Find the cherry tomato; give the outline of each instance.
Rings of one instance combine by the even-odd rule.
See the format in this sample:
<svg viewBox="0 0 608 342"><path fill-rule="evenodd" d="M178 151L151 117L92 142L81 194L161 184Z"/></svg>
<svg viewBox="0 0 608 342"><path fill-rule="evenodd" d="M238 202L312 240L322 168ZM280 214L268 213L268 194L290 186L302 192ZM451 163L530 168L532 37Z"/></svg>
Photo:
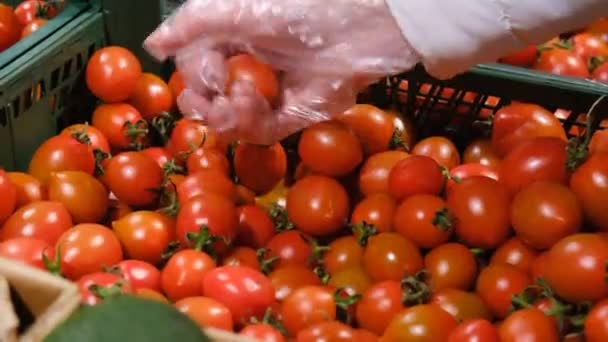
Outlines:
<svg viewBox="0 0 608 342"><path fill-rule="evenodd" d="M0 169L0 192L4 196L0 202L0 224L4 223L13 213L17 207L18 193L18 189L13 183L10 178L10 175L6 173L3 169Z"/></svg>
<svg viewBox="0 0 608 342"><path fill-rule="evenodd" d="M296 336L299 332L316 324L321 322L334 320L336 317L336 303L333 294L329 287L319 286L304 286L295 290L282 302L280 311L283 319L283 323L291 336Z"/></svg>
<svg viewBox="0 0 608 342"><path fill-rule="evenodd" d="M329 279L328 285L338 289L340 289L349 295L360 295L366 291L372 284L372 281L362 266L355 266L357 267L346 268L332 274Z"/></svg>
<svg viewBox="0 0 608 342"><path fill-rule="evenodd" d="M265 209L257 205L245 205L238 208L237 209L239 220L237 239L238 244L258 248L264 246L273 236L275 232L274 222L272 220Z"/></svg>
<svg viewBox="0 0 608 342"><path fill-rule="evenodd" d="M338 117L339 120L349 126L355 133L361 142L365 155L370 155L388 150L391 146L392 140L397 128L395 127L394 116L389 114L382 110L374 106L367 104L356 104Z"/></svg>
<svg viewBox="0 0 608 342"><path fill-rule="evenodd" d="M363 266L374 282L386 280L394 280L399 281L405 276L411 276L415 274L423 268L423 259L420 251L416 245L405 237L396 233L381 233L369 238L363 256Z"/></svg>
<svg viewBox="0 0 608 342"><path fill-rule="evenodd" d="M131 260L123 260L116 265L116 270L122 278L123 278L128 282L133 290L137 291L141 289L147 289L159 292L161 291L161 272L153 265L144 261L129 259ZM112 268L110 271L114 271Z"/></svg>
<svg viewBox="0 0 608 342"><path fill-rule="evenodd" d="M125 253L128 257L144 261L153 264L157 264L161 259L163 253L175 238L175 224L170 218L163 214L151 211L135 211L113 222L112 227L117 237L120 241L124 249Z"/></svg>
<svg viewBox="0 0 608 342"><path fill-rule="evenodd" d="M528 67L532 66L537 59L538 55L537 47L534 45L530 45L523 49L504 57L499 60L502 63L513 65L515 66Z"/></svg>
<svg viewBox="0 0 608 342"><path fill-rule="evenodd" d="M19 172L8 172L6 175L11 183L16 187L16 208L19 208L30 203L47 199L45 186L37 179L27 173ZM4 195L3 204L8 206L10 203L11 193L9 183L3 183L2 186L7 188L4 190L0 190ZM0 223L5 220L0 219ZM0 179L2 179L1 175Z"/></svg>
<svg viewBox="0 0 608 342"><path fill-rule="evenodd" d="M55 245L58 238L66 231L74 225L68 210L62 203L50 201L40 201L38 202L33 202L20 208L6 220L0 232L2 241L18 237L25 237L39 239L44 241L51 245Z"/></svg>
<svg viewBox="0 0 608 342"><path fill-rule="evenodd" d="M153 74L149 73L142 73L139 77L132 92L129 97L129 103L135 107L139 111L143 118L149 121L163 113L169 112L174 107L174 99L171 90L165 81Z"/></svg>
<svg viewBox="0 0 608 342"><path fill-rule="evenodd" d="M591 141L589 145L589 154L604 153L608 153L608 130L597 130L593 135Z"/></svg>
<svg viewBox="0 0 608 342"><path fill-rule="evenodd" d="M265 257L270 258L276 258L276 262L273 262L273 268L278 269L290 265L311 266L314 260L312 260L313 254L313 250L311 245L312 241L309 237L296 230L289 230L275 235L269 239L265 246L267 252Z"/></svg>
<svg viewBox="0 0 608 342"><path fill-rule="evenodd" d="M264 323L257 323L248 325L239 332L239 335L247 337L254 339L258 341L271 342L286 342L285 337L281 333L281 332L271 325Z"/></svg>
<svg viewBox="0 0 608 342"><path fill-rule="evenodd" d="M491 264L480 271L477 281L476 291L483 300L490 311L496 318L505 318L509 312L511 305L511 297L521 292L532 283L530 277L522 270L510 264Z"/></svg>
<svg viewBox="0 0 608 342"><path fill-rule="evenodd" d="M193 173L202 170L210 169L219 171L229 176L230 172L230 164L225 154L216 148L206 147L195 149L188 157L186 163L186 165L188 172Z"/></svg>
<svg viewBox="0 0 608 342"><path fill-rule="evenodd" d="M490 178L495 180L500 181L500 176L499 178L500 170L498 167L485 165L478 163L469 163L467 164L462 164L455 167L450 170L449 178L446 183L446 189L448 192L452 186L459 181L474 176L481 176Z"/></svg>
<svg viewBox="0 0 608 342"><path fill-rule="evenodd" d="M559 48L553 48L541 51L540 52L539 57L533 67L534 69L558 75L582 78L588 78L589 74L585 60L570 50Z"/></svg>
<svg viewBox="0 0 608 342"><path fill-rule="evenodd" d="M490 261L491 264L504 263L511 264L528 273L530 273L534 259L538 256L539 252L525 244L518 237L514 237L504 243L494 251Z"/></svg>
<svg viewBox="0 0 608 342"><path fill-rule="evenodd" d="M375 334L365 329L355 329L355 340L353 341L366 342L379 342L379 337Z"/></svg>
<svg viewBox="0 0 608 342"><path fill-rule="evenodd" d="M10 6L4 4L0 4L0 53L7 49L14 44L20 39L21 25L18 18L15 14Z"/></svg>
<svg viewBox="0 0 608 342"><path fill-rule="evenodd" d="M232 248L229 254L223 257L222 261L222 265L227 266L243 266L250 267L254 269L259 270L261 266L258 258L257 251L251 248L239 246L239 247Z"/></svg>
<svg viewBox="0 0 608 342"><path fill-rule="evenodd" d="M206 147L217 147L217 138L214 132L211 131L205 126L196 121L187 119L181 119L176 124L171 133L170 138L166 146L170 153L175 156L178 160L183 161L187 160L188 155L199 148Z"/></svg>
<svg viewBox="0 0 608 342"><path fill-rule="evenodd" d="M526 308L517 311L507 317L502 323L499 328L500 341L505 342L514 342L521 341L522 337L525 336L526 341L535 342L557 342L561 340L556 326L550 317L540 310L536 308Z"/></svg>
<svg viewBox="0 0 608 342"><path fill-rule="evenodd" d="M57 9L55 3L39 0L27 0L23 1L15 8L14 13L17 18L22 26L24 26L39 18L52 19L57 15Z"/></svg>
<svg viewBox="0 0 608 342"><path fill-rule="evenodd" d="M578 33L572 37L572 41L575 54L581 58L586 61L592 58L597 57L603 57L608 56L608 43L603 40L599 37L590 33Z"/></svg>
<svg viewBox="0 0 608 342"><path fill-rule="evenodd" d="M202 295L201 284L206 273L215 268L217 263L206 253L194 250L186 249L177 252L170 258L161 272L161 283L162 289L169 300L176 301L183 298Z"/></svg>
<svg viewBox="0 0 608 342"><path fill-rule="evenodd" d="M606 42L608 42L608 18L603 17L595 21L588 26L587 27L585 31L594 35L598 36L604 40Z"/></svg>
<svg viewBox="0 0 608 342"><path fill-rule="evenodd" d="M447 288L434 292L428 303L436 304L449 313L459 322L474 319L484 319L491 320L492 316L482 299L475 293L456 289L455 289Z"/></svg>
<svg viewBox="0 0 608 342"><path fill-rule="evenodd" d="M454 225L455 233L469 246L481 248L493 248L497 247L506 240L510 232L509 211L510 197L505 187L491 178L476 176L465 179L454 185L448 194L447 201L448 212L454 217Z"/></svg>
<svg viewBox="0 0 608 342"><path fill-rule="evenodd" d="M420 155L429 157L435 160L440 165L450 170L459 164L460 164L460 155L455 145L447 138L438 136L424 138L416 144L411 152L415 155Z"/></svg>
<svg viewBox="0 0 608 342"><path fill-rule="evenodd" d="M124 48L116 46L109 46L96 51L91 57L86 68L86 82L89 89L93 94L108 104L127 100L134 91L138 81L142 73L142 68L140 63L132 52Z"/></svg>
<svg viewBox="0 0 608 342"><path fill-rule="evenodd" d="M86 305L92 306L101 302L104 298L101 293L95 290L95 287L108 289L106 291L110 290L111 295L130 294L134 291L130 288L130 284L121 277L114 274L103 272L93 272L85 275L78 279L76 284L79 290L81 298L81 302Z"/></svg>
<svg viewBox="0 0 608 342"><path fill-rule="evenodd" d="M235 174L241 184L252 190L257 194L263 194L272 190L285 176L287 169L287 161L285 151L280 143L276 143L270 146L263 146L244 143L240 143L235 147L233 161Z"/></svg>
<svg viewBox="0 0 608 342"><path fill-rule="evenodd" d="M477 262L475 257L471 251L463 245L458 243L448 243L439 246L433 249L426 254L424 258L424 266L428 273L427 281L433 292L438 291L442 289L449 288L464 290L469 290L474 283L477 275Z"/></svg>
<svg viewBox="0 0 608 342"><path fill-rule="evenodd" d="M301 179L291 186L288 192L286 200L286 206L288 217L293 224L304 233L316 236L328 235L336 232L344 226L348 217L349 209L349 200L348 195L342 185L334 179L323 176L312 175Z"/></svg>
<svg viewBox="0 0 608 342"><path fill-rule="evenodd" d="M532 261L530 269L530 273L533 279L536 280L540 278L545 278L547 266L549 258L548 259L549 255L548 250L537 255Z"/></svg>
<svg viewBox="0 0 608 342"><path fill-rule="evenodd" d="M236 81L244 81L253 83L258 92L271 104L275 102L279 95L279 83L274 71L270 65L264 63L253 56L248 54L240 54L229 58L226 62L227 72L227 92L230 92L231 88Z"/></svg>
<svg viewBox="0 0 608 342"><path fill-rule="evenodd" d="M223 173L219 171L211 169L204 170L200 170L196 172L192 172L188 174L177 188L178 201L183 204L193 197L208 194L213 194L224 197L229 200L234 201L236 198L236 189L234 183Z"/></svg>
<svg viewBox="0 0 608 342"><path fill-rule="evenodd" d="M575 193L582 204L586 219L593 225L601 231L608 232L608 210L606 210L605 204L608 199L608 153L600 153L591 156L581 165L575 170L570 179L570 188Z"/></svg>
<svg viewBox="0 0 608 342"><path fill-rule="evenodd" d="M14 261L18 261L39 269L46 270L46 266L43 257L45 256L50 260L52 260L54 256L53 246L43 240L26 237L17 237L0 242L0 257L10 259Z"/></svg>
<svg viewBox="0 0 608 342"><path fill-rule="evenodd" d="M561 122L549 111L537 105L525 103L515 102L501 108L495 113L492 123L492 147L500 157L504 157L514 148L523 141L535 137L554 137L562 140L565 142L567 138Z"/></svg>
<svg viewBox="0 0 608 342"><path fill-rule="evenodd" d="M361 145L355 133L346 125L338 121L327 121L315 124L307 128L303 131L298 144L298 153L302 161L312 172L329 176L342 176L347 174L354 170L363 160L363 153Z"/></svg>
<svg viewBox="0 0 608 342"><path fill-rule="evenodd" d="M254 192L246 187L243 186L239 184L236 184L236 202L234 202L238 205L252 205L256 204L256 196Z"/></svg>
<svg viewBox="0 0 608 342"><path fill-rule="evenodd" d="M491 167L498 167L501 161L501 159L496 152L492 146L492 141L487 139L478 139L470 143L464 150L462 160L463 164L469 164L476 163Z"/></svg>
<svg viewBox="0 0 608 342"><path fill-rule="evenodd" d="M92 118L92 125L100 131L107 139L111 147L118 149L125 149L137 143L142 143L147 133L147 129L143 123L143 118L136 108L126 103L113 103L111 104L102 104L97 107L93 113ZM133 136L129 136L132 132Z"/></svg>
<svg viewBox="0 0 608 342"><path fill-rule="evenodd" d="M378 335L382 335L391 321L404 307L402 302L403 292L399 281L390 281L377 282L366 290L357 304L356 311L356 316L359 327L369 330Z"/></svg>
<svg viewBox="0 0 608 342"><path fill-rule="evenodd" d="M21 37L19 38L23 39L30 35L41 28L48 23L48 19L36 19L31 22L24 26L24 27L21 33Z"/></svg>
<svg viewBox="0 0 608 342"><path fill-rule="evenodd" d="M585 340L588 342L599 342L608 340L608 299L604 299L593 306L591 310L587 315L584 325L584 330Z"/></svg>
<svg viewBox="0 0 608 342"><path fill-rule="evenodd" d="M295 342L315 342L319 341L336 342L347 342L356 341L356 334L353 328L341 322L332 320L318 322L300 331L297 335Z"/></svg>
<svg viewBox="0 0 608 342"><path fill-rule="evenodd" d="M465 321L459 324L450 334L447 342L495 342L500 341L497 329L489 321L482 319L475 319L473 320Z"/></svg>
<svg viewBox="0 0 608 342"><path fill-rule="evenodd" d="M398 200L401 200L409 196L420 194L426 194L437 195L442 191L445 181L440 165L433 159L429 157L413 155L396 163L389 173L388 184L390 194Z"/></svg>
<svg viewBox="0 0 608 342"><path fill-rule="evenodd" d="M169 151L165 148L163 147L150 147L143 149L141 152L147 155L156 161L159 166L159 167L164 168L167 164L167 163L173 159L173 157Z"/></svg>
<svg viewBox="0 0 608 342"><path fill-rule="evenodd" d="M447 212L445 200L435 195L420 194L411 196L403 200L396 209L394 217L394 223L395 231L404 236L421 248L433 248L448 241L452 232L452 225L451 218Z"/></svg>
<svg viewBox="0 0 608 342"><path fill-rule="evenodd" d="M351 215L350 224L373 224L377 232L388 232L393 230L393 217L395 213L396 205L395 200L387 194L381 193L377 193L366 197L359 202L355 207Z"/></svg>
<svg viewBox="0 0 608 342"><path fill-rule="evenodd" d="M163 177L161 168L152 158L141 152L122 152L108 160L105 166L104 180L109 189L116 197L120 201L130 206L139 207L144 207L154 204L158 197L158 191L161 187Z"/></svg>
<svg viewBox="0 0 608 342"><path fill-rule="evenodd" d="M511 205L511 222L516 235L524 242L530 246L540 250L549 248L564 237L576 233L583 225L583 213L582 208L575 194L567 187L561 184L546 182L536 182L524 187L515 197Z"/></svg>
<svg viewBox="0 0 608 342"><path fill-rule="evenodd" d="M296 265L291 265L279 268L270 273L268 276L275 290L275 297L277 301L281 302L291 295L296 289L306 286L318 286L322 285L319 278L311 269L304 266Z"/></svg>
<svg viewBox="0 0 608 342"><path fill-rule="evenodd" d="M400 161L410 155L403 151L385 151L370 156L363 164L359 172L359 189L363 195L368 196L375 193L389 193L389 185L388 180L391 169Z"/></svg>
<svg viewBox="0 0 608 342"><path fill-rule="evenodd" d="M120 262L123 258L122 248L119 241L111 230L104 226L97 224L78 224L64 232L58 240L56 246L57 253L60 253L61 267L61 273L69 279L76 280L86 274L97 272L101 271L103 266L114 265Z"/></svg>
<svg viewBox="0 0 608 342"><path fill-rule="evenodd" d="M591 78L596 81L604 83L608 83L608 62L605 62L600 65L596 67L593 71L591 75Z"/></svg>
<svg viewBox="0 0 608 342"><path fill-rule="evenodd" d="M168 300L164 295L159 292L145 288L140 288L136 290L134 290L134 295L140 298L160 302L165 304L169 304Z"/></svg>
<svg viewBox="0 0 608 342"><path fill-rule="evenodd" d="M551 247L548 254L546 267L544 269L544 275L548 284L558 296L570 302L594 301L602 299L608 296L608 284L605 280L605 268L608 257L608 239L596 234L584 233L579 233L564 238Z"/></svg>
<svg viewBox="0 0 608 342"><path fill-rule="evenodd" d="M447 341L448 337L458 324L456 320L447 312L442 309L437 305L430 304L424 305L417 305L403 310L395 316L388 326L380 340L390 342L411 341L422 342Z"/></svg>
<svg viewBox="0 0 608 342"><path fill-rule="evenodd" d="M110 147L109 142L105 135L97 128L93 126L86 124L74 124L63 129L60 134L64 135L75 136L79 137L83 135L87 137L89 142L92 149L97 149L102 151L105 153L110 153Z"/></svg>
<svg viewBox="0 0 608 342"><path fill-rule="evenodd" d="M59 135L51 138L42 143L35 152L30 162L28 173L40 180L43 184L47 182L49 177L52 172L61 171L82 171L92 175L95 170L95 158L92 150L90 146L80 142L72 137L64 135Z"/></svg>
<svg viewBox="0 0 608 342"><path fill-rule="evenodd" d="M59 171L51 174L48 181L48 200L63 203L70 213L74 223L95 223L101 221L104 217L109 206L108 192L102 183L91 175L81 171Z"/></svg>
<svg viewBox="0 0 608 342"><path fill-rule="evenodd" d="M181 299L174 304L176 308L190 318L202 328L213 328L232 332L233 328L233 323L232 316L229 309L223 303L211 298L198 296L196 297L189 297Z"/></svg>
<svg viewBox="0 0 608 342"><path fill-rule="evenodd" d="M328 246L328 250L322 255L322 263L325 270L327 272L331 275L345 269L360 266L362 262L363 254L363 248L354 236L349 235L349 236L340 237L332 241Z"/></svg>
<svg viewBox="0 0 608 342"><path fill-rule="evenodd" d="M208 272L204 277L202 284L202 290L204 295L214 299L226 305L232 314L233 320L236 324L243 324L250 321L251 317L261 318L269 306L273 304L275 300L275 291L270 280L264 274L257 270L248 267L238 266L220 266Z"/></svg>
<svg viewBox="0 0 608 342"><path fill-rule="evenodd" d="M186 88L184 80L182 74L178 71L174 71L171 75L168 82L168 85L173 95L174 99L177 99L184 89Z"/></svg>

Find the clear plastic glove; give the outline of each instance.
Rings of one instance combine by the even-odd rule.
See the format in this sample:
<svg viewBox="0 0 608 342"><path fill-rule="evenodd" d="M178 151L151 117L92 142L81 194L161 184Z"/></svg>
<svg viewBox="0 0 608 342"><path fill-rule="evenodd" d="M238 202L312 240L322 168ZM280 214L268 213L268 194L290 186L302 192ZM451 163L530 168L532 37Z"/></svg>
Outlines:
<svg viewBox="0 0 608 342"><path fill-rule="evenodd" d="M383 0L189 0L147 38L144 45L148 52L161 61L174 56L177 68L183 75L187 87L178 100L179 107L186 117L204 121L207 125L232 139L261 144L273 143L303 128L341 113L355 103L357 93L371 83L385 76L411 69L420 59L405 39ZM279 103L273 108L259 93L251 82L239 81L231 87L230 95L224 92L227 77L225 59L238 52L251 53L281 73Z"/></svg>

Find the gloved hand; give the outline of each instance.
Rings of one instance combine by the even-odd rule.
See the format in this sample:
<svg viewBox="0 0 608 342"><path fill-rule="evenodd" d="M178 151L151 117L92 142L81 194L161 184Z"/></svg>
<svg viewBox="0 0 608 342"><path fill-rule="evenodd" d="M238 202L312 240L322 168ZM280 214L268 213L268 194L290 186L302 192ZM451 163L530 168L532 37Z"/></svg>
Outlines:
<svg viewBox="0 0 608 342"><path fill-rule="evenodd" d="M178 100L178 105L186 117L204 121L207 125L232 139L261 144L273 143L298 130L341 113L355 103L356 94L369 84L385 76L410 69L420 60L404 37L383 0L189 0L147 38L144 45L148 52L161 61L174 56L177 68L185 78L186 88ZM250 82L240 81L232 86L229 94L224 93L227 74L224 60L237 52L249 52L281 73L280 102L273 109Z"/></svg>

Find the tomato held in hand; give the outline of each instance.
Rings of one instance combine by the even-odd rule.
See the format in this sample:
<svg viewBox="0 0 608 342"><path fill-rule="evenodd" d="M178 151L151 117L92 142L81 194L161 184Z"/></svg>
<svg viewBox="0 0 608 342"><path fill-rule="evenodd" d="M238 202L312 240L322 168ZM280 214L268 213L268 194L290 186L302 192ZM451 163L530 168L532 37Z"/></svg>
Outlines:
<svg viewBox="0 0 608 342"><path fill-rule="evenodd" d="M517 295L527 287L533 283L527 273L512 265L506 264L492 264L481 270L477 280L476 291L483 300L492 314L497 318L504 318L508 315L511 304L511 299L513 295Z"/></svg>
<svg viewBox="0 0 608 342"><path fill-rule="evenodd" d="M97 223L103 219L109 206L108 191L102 183L91 175L81 171L61 171L50 174L48 185L48 200L63 203L70 213L75 224L84 223Z"/></svg>
<svg viewBox="0 0 608 342"><path fill-rule="evenodd" d="M278 99L279 93L279 84L275 72L270 65L264 63L253 56L248 54L240 54L229 58L226 62L228 77L225 90L229 93L234 83L238 81L245 81L253 83L257 90L268 102L272 104Z"/></svg>
<svg viewBox="0 0 608 342"><path fill-rule="evenodd" d="M169 260L161 272L161 283L162 289L168 299L174 302L183 298L202 295L201 285L205 274L216 267L216 263L208 254L195 250L187 249L175 253Z"/></svg>
<svg viewBox="0 0 608 342"><path fill-rule="evenodd" d="M28 173L40 180L43 184L47 182L49 177L52 172L61 171L82 171L92 175L95 170L95 159L92 148L85 143L80 142L73 137L64 135L57 135L47 140L41 145L37 149L31 159Z"/></svg>
<svg viewBox="0 0 608 342"><path fill-rule="evenodd" d="M465 290L469 290L475 282L478 267L476 258L470 250L462 244L456 243L448 243L439 246L433 249L424 256L424 266L428 273L427 278L427 282L433 291L438 291L442 289L449 288Z"/></svg>
<svg viewBox="0 0 608 342"><path fill-rule="evenodd" d="M602 342L608 340L608 299L604 299L593 306L591 310L586 317L584 325L584 329L585 341L590 342Z"/></svg>
<svg viewBox="0 0 608 342"><path fill-rule="evenodd" d="M517 267L527 273L531 274L533 262L539 256L539 252L524 243L515 236L504 243L494 251L490 260L491 264L507 263Z"/></svg>
<svg viewBox="0 0 608 342"><path fill-rule="evenodd" d="M440 165L450 170L460 164L460 155L455 145L448 139L444 137L436 136L426 138L418 142L414 147L411 152L414 155L420 155L429 157L435 160Z"/></svg>
<svg viewBox="0 0 608 342"><path fill-rule="evenodd" d="M608 200L608 153L599 153L589 157L586 161L575 170L570 179L570 187L582 204L586 219L594 226L601 231L608 232L608 210L606 210L606 204Z"/></svg>
<svg viewBox="0 0 608 342"><path fill-rule="evenodd" d="M8 174L2 169L0 169L0 194L2 194L2 198L0 201L0 225L4 223L13 213L17 206L17 202L18 196L17 188L12 182Z"/></svg>
<svg viewBox="0 0 608 342"><path fill-rule="evenodd" d="M370 224L374 226L377 232L388 232L393 230L393 219L396 208L396 202L390 195L382 193L377 193L366 197L359 202L355 207L351 215L350 223L355 225L358 224Z"/></svg>
<svg viewBox="0 0 608 342"><path fill-rule="evenodd" d="M127 100L133 92L142 73L142 68L140 63L134 54L128 50L124 48L116 46L109 46L96 51L91 57L86 68L86 82L89 89L95 96L107 103L114 103Z"/></svg>
<svg viewBox="0 0 608 342"><path fill-rule="evenodd" d="M356 318L359 327L369 330L378 335L382 335L391 321L404 307L402 302L403 292L399 281L392 281L390 280L377 283L368 288L363 294L361 298L357 303L356 310Z"/></svg>
<svg viewBox="0 0 608 342"><path fill-rule="evenodd" d="M55 245L56 241L62 234L73 226L71 217L67 209L62 203L50 201L40 201L38 202L33 202L20 208L5 221L4 225L0 231L1 240L3 241L18 237L23 237L39 239L43 240L51 245Z"/></svg>
<svg viewBox="0 0 608 342"><path fill-rule="evenodd" d="M117 237L120 241L124 249L126 256L153 264L160 262L164 251L175 238L175 223L167 216L161 213L150 211L137 211L129 214L112 223L112 227Z"/></svg>
<svg viewBox="0 0 608 342"><path fill-rule="evenodd" d="M543 312L536 308L526 308L515 312L507 317L500 325L499 330L500 342L516 342L521 341L523 335L527 341L532 342L556 342L561 341L557 327L551 318Z"/></svg>
<svg viewBox="0 0 608 342"><path fill-rule="evenodd" d="M137 109L144 119L149 121L163 113L169 112L174 106L174 99L170 89L163 79L151 73L142 73L139 77L133 90L129 97L129 103Z"/></svg>
<svg viewBox="0 0 608 342"><path fill-rule="evenodd" d="M403 200L396 209L394 217L394 223L395 231L404 236L421 248L433 248L448 241L452 233L452 229L453 225L444 200L440 197L433 195L422 194L411 196Z"/></svg>
<svg viewBox="0 0 608 342"><path fill-rule="evenodd" d="M232 332L233 328L233 323L231 314L228 308L220 302L211 298L198 296L196 297L189 297L181 299L174 304L177 310L185 314L202 328L213 328Z"/></svg>
<svg viewBox="0 0 608 342"><path fill-rule="evenodd" d="M296 336L301 331L318 323L325 321L330 321L336 319L336 303L331 289L323 286L305 286L296 290L282 302L280 311L285 327L292 336Z"/></svg>
<svg viewBox="0 0 608 342"><path fill-rule="evenodd" d="M482 319L475 319L473 320L465 321L459 324L450 334L447 342L496 342L500 340L497 329L489 321Z"/></svg>
<svg viewBox="0 0 608 342"><path fill-rule="evenodd" d="M46 190L43 184L36 178L29 174L21 172L8 172L6 174L11 182L16 188L16 208L19 208L32 202L47 200ZM10 190L1 190L5 197L5 204L10 203ZM4 222L1 218L0 222Z"/></svg>
<svg viewBox="0 0 608 342"><path fill-rule="evenodd" d="M44 262L44 255L51 261L54 257L54 247L45 241L38 239L26 237L17 237L0 242L0 257L24 263L28 265L42 270L46 270L46 266Z"/></svg>
<svg viewBox="0 0 608 342"><path fill-rule="evenodd" d="M531 45L521 50L499 59L499 62L516 66L527 67L533 65L537 58L538 54L537 48L535 45Z"/></svg>
<svg viewBox="0 0 608 342"><path fill-rule="evenodd" d="M401 160L409 156L405 151L386 151L369 156L359 171L359 180L358 184L360 192L364 195L368 196L377 193L389 193L389 183L388 185L389 174L392 168Z"/></svg>
<svg viewBox="0 0 608 342"><path fill-rule="evenodd" d="M429 157L425 156L416 156L412 155L396 163L389 173L388 182L388 187L390 194L398 200L401 200L409 196L420 194L426 194L437 195L442 191L445 181L440 165L436 161Z"/></svg>
<svg viewBox="0 0 608 342"><path fill-rule="evenodd" d="M130 285L133 290L137 291L141 289L147 289L159 292L161 291L161 272L153 265L144 261L130 259L128 260L124 260L120 262L114 267L110 268L108 271L112 273L116 273L125 279Z"/></svg>
<svg viewBox="0 0 608 342"><path fill-rule="evenodd" d="M104 299L108 297L124 294L130 294L134 291L131 288L129 283L123 278L114 274L103 272L96 272L92 273L89 273L78 279L76 284L79 290L81 298L81 302L85 305L95 305L99 303Z"/></svg>
<svg viewBox="0 0 608 342"><path fill-rule="evenodd" d="M18 41L20 37L21 31L22 26L17 17L10 6L4 4L0 4L0 53L7 49Z"/></svg>
<svg viewBox="0 0 608 342"><path fill-rule="evenodd" d="M395 316L388 326L381 339L384 342L391 342L414 341L424 342L447 341L448 337L458 324L456 320L447 312L442 309L437 305L430 304L418 305L403 310Z"/></svg>
<svg viewBox="0 0 608 342"><path fill-rule="evenodd" d="M396 233L381 233L369 238L363 254L363 265L366 271L374 282L389 280L399 281L405 276L411 276L415 274L423 268L423 259L420 251L414 243L402 236Z"/></svg>
<svg viewBox="0 0 608 342"><path fill-rule="evenodd" d="M536 70L542 71L558 75L582 78L589 78L589 72L585 60L574 53L573 51L560 48L552 48L540 52L539 57L533 67Z"/></svg>

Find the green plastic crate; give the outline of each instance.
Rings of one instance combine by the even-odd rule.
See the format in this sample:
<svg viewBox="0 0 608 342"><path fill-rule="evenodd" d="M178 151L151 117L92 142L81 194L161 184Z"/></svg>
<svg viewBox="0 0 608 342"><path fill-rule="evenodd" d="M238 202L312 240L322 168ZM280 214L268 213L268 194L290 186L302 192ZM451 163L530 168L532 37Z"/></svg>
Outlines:
<svg viewBox="0 0 608 342"><path fill-rule="evenodd" d="M54 22L63 24L50 32L40 31L45 37L28 47L19 47L20 55L7 57L3 53L0 57L0 167L10 170L27 170L30 158L40 144L70 123L87 120L96 102L86 89L83 72L89 58L94 51L105 44L105 34L103 16L96 2L78 2L72 1L61 14L47 25Z"/></svg>

